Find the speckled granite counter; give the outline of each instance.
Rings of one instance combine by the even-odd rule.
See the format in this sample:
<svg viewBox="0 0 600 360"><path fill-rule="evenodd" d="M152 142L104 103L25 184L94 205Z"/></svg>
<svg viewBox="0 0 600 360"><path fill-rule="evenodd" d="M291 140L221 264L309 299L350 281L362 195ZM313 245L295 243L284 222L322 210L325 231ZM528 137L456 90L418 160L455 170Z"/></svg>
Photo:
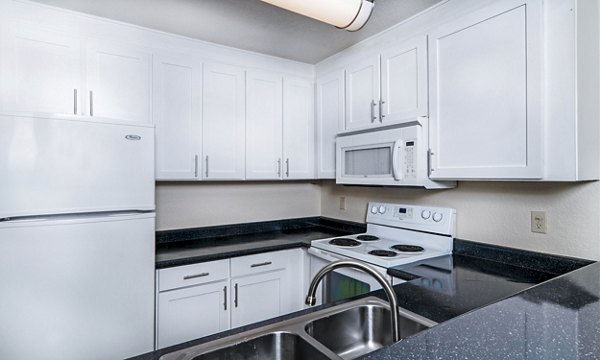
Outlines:
<svg viewBox="0 0 600 360"><path fill-rule="evenodd" d="M300 247L309 247L312 240L363 232L365 231L365 225L361 224L319 217L304 218L235 225L219 226L157 232L156 259L156 265L157 269L215 260L258 253Z"/></svg>
<svg viewBox="0 0 600 360"><path fill-rule="evenodd" d="M594 263L531 288L512 297L455 318L393 345L361 358L366 360L411 359L528 359L600 359L600 263Z"/></svg>

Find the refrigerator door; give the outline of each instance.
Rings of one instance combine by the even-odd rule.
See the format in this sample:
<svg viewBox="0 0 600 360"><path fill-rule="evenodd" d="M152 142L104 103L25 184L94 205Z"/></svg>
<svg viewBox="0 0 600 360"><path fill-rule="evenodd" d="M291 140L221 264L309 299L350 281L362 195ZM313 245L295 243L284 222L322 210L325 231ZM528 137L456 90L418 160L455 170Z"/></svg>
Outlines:
<svg viewBox="0 0 600 360"><path fill-rule="evenodd" d="M90 218L80 217L56 217L0 223L0 320L0 359L110 359L122 359L153 350L154 302L154 213L119 215Z"/></svg>
<svg viewBox="0 0 600 360"><path fill-rule="evenodd" d="M0 218L37 215L130 210L154 210L154 127L74 120L0 116L0 200Z"/></svg>

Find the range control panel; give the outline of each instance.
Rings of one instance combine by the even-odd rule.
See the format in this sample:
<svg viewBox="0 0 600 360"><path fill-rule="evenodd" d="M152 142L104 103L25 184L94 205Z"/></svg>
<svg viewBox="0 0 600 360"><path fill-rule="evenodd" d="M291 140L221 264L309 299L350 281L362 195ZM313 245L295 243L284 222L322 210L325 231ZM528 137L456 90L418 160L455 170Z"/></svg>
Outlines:
<svg viewBox="0 0 600 360"><path fill-rule="evenodd" d="M383 225L414 230L424 231L454 236L455 230L455 222L456 210L451 208L444 208L414 205L395 204L374 202L370 202L368 206L367 215L367 222L373 224Z"/></svg>

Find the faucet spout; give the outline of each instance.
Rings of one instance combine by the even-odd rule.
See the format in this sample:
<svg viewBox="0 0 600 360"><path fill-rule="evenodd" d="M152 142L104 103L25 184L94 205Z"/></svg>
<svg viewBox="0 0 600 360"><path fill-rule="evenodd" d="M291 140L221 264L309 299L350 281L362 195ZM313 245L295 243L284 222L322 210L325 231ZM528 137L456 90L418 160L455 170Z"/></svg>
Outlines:
<svg viewBox="0 0 600 360"><path fill-rule="evenodd" d="M371 267L363 263L352 260L338 260L327 265L320 270L311 281L305 303L309 306L314 306L316 302L316 291L319 284L328 273L336 269L347 267L358 269L370 275L377 280L382 287L387 296L390 307L393 342L396 342L400 340L399 322L398 303L397 297L390 283L385 279L383 275Z"/></svg>

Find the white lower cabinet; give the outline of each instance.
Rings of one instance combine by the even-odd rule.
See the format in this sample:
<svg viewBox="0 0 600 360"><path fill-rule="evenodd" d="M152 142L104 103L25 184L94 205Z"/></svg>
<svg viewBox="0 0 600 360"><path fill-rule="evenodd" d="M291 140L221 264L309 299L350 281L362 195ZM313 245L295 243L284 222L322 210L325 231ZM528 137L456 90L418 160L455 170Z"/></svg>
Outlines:
<svg viewBox="0 0 600 360"><path fill-rule="evenodd" d="M279 270L241 278L232 279L233 298L231 316L231 324L233 328L279 316L282 314L282 304L285 300L285 294L281 292L285 285L285 269L279 269Z"/></svg>
<svg viewBox="0 0 600 360"><path fill-rule="evenodd" d="M157 301L156 344L159 349L212 334L229 328L230 316L228 303L229 269L229 259L158 270L157 275L157 286L158 290Z"/></svg>
<svg viewBox="0 0 600 360"><path fill-rule="evenodd" d="M156 345L159 349L233 328L283 315L303 308L304 285L308 270L305 265L306 251L299 249L270 252L159 270L157 272L157 304Z"/></svg>
<svg viewBox="0 0 600 360"><path fill-rule="evenodd" d="M229 313L227 309L226 295L228 283L226 279L217 282L169 291L163 292L158 295L158 316L157 347L162 348L223 331L229 329Z"/></svg>

